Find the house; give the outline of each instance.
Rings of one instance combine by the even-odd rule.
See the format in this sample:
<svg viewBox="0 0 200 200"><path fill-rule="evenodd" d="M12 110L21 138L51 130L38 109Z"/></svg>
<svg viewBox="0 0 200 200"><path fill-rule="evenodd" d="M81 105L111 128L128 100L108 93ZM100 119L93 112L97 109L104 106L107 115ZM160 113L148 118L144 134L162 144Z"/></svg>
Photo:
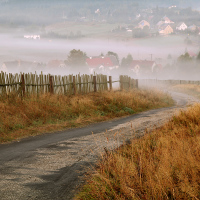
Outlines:
<svg viewBox="0 0 200 200"><path fill-rule="evenodd" d="M153 70L153 72L157 74L163 70L163 65L161 64L156 64Z"/></svg>
<svg viewBox="0 0 200 200"><path fill-rule="evenodd" d="M187 52L191 58L193 58L197 57L197 54L192 51L187 51Z"/></svg>
<svg viewBox="0 0 200 200"><path fill-rule="evenodd" d="M24 38L27 39L34 39L35 40L40 39L40 35L24 35Z"/></svg>
<svg viewBox="0 0 200 200"><path fill-rule="evenodd" d="M70 69L69 65L67 69L67 63L66 65L65 61L61 60L57 60L57 59L55 60L51 60L46 64L45 68L45 72L48 73L62 75L64 73L66 73L66 69L68 70Z"/></svg>
<svg viewBox="0 0 200 200"><path fill-rule="evenodd" d="M146 26L150 28L150 25L147 21L143 20L140 22L139 21L137 28L138 28L142 29Z"/></svg>
<svg viewBox="0 0 200 200"><path fill-rule="evenodd" d="M168 35L172 33L173 33L173 29L170 25L166 24L164 24L160 26L159 29L159 34L162 35Z"/></svg>
<svg viewBox="0 0 200 200"><path fill-rule="evenodd" d="M25 73L38 71L37 70L39 66L39 63L35 62L23 61L19 60L17 61L12 61L4 62L1 67L1 71L3 71L7 73L18 73L23 72Z"/></svg>
<svg viewBox="0 0 200 200"><path fill-rule="evenodd" d="M163 20L165 24L173 24L174 22L169 19L169 18L165 16L162 18L162 22Z"/></svg>
<svg viewBox="0 0 200 200"><path fill-rule="evenodd" d="M119 67L119 63L116 57L112 55L108 56L103 57L105 56L90 57L86 59L86 64L88 65L90 72L90 73L97 72L102 72L109 73L111 70L116 69Z"/></svg>
<svg viewBox="0 0 200 200"><path fill-rule="evenodd" d="M168 8L170 9L178 7L175 5L173 5Z"/></svg>
<svg viewBox="0 0 200 200"><path fill-rule="evenodd" d="M47 64L47 68L50 69L67 68L66 67L66 65L64 61L60 60L50 60Z"/></svg>
<svg viewBox="0 0 200 200"><path fill-rule="evenodd" d="M183 29L183 31L187 29L188 28L186 24L183 22L181 22L176 26L176 30L182 31Z"/></svg>
<svg viewBox="0 0 200 200"><path fill-rule="evenodd" d="M141 16L141 14L137 14L136 17L136 19L139 19Z"/></svg>
<svg viewBox="0 0 200 200"><path fill-rule="evenodd" d="M128 32L132 33L132 30L130 29L126 29L126 32Z"/></svg>
<svg viewBox="0 0 200 200"><path fill-rule="evenodd" d="M162 25L166 23L163 21L159 21L156 25L158 28Z"/></svg>
<svg viewBox="0 0 200 200"><path fill-rule="evenodd" d="M175 23L169 19L169 18L165 16L165 17L162 18L161 21L159 21L156 25L158 29L162 26L167 25Z"/></svg>
<svg viewBox="0 0 200 200"><path fill-rule="evenodd" d="M141 60L133 60L129 67L130 71L134 72L137 76L144 77L148 77L154 72L156 65L155 61Z"/></svg>
<svg viewBox="0 0 200 200"><path fill-rule="evenodd" d="M193 24L194 25L189 26L188 29L188 30L192 32L196 31L198 27L197 26Z"/></svg>

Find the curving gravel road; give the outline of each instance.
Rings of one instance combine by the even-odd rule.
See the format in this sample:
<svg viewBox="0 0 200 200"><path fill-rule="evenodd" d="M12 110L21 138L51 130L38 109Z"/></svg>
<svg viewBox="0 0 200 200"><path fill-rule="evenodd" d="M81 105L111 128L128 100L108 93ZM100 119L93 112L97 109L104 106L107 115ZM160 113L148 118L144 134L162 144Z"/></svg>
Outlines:
<svg viewBox="0 0 200 200"><path fill-rule="evenodd" d="M15 143L0 145L0 200L31 200L35 199L44 200L52 200L73 199L74 195L84 180L84 175L104 152L104 148L109 149L113 149L133 138L142 136L145 130L150 130L156 126L160 126L168 120L173 115L181 109L183 109L192 104L199 101L193 97L180 93L170 92L173 98L176 102L176 106L169 108L165 108L153 110L130 116L106 122L98 123L82 128L73 129L29 138Z"/></svg>

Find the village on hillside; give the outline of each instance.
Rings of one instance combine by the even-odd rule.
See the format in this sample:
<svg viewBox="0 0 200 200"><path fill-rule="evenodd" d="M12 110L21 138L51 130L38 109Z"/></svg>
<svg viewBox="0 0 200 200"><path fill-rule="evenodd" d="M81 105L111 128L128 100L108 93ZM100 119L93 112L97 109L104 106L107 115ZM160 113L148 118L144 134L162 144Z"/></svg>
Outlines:
<svg viewBox="0 0 200 200"><path fill-rule="evenodd" d="M129 53L127 57L123 57L116 52L109 52L104 55L99 53L101 55L88 55L80 50L73 49L65 60L57 59L56 57L51 59L47 62L29 61L21 59L9 61L5 60L0 68L0 71L11 73L17 73L21 72L30 73L39 73L43 70L43 73L58 73L60 74L73 71L73 70L92 74L93 73L112 74L114 73L129 74L136 78L176 78L178 74L180 77L185 78L185 74L199 72L199 62L200 58L199 51L194 51L190 50L190 46L200 46L200 21L198 20L200 17L200 12L189 8L178 8L175 4L167 8L162 8L156 7L153 9L140 9L133 15L131 17L127 15L126 23L119 23L118 27L111 30L110 31L112 37L112 34L131 35L132 40L138 40L142 38L154 38L158 37L160 38L171 37L175 35L179 35L185 38L184 42L186 49L176 58L174 58L170 51L165 60L155 57L146 59L140 59L135 57ZM113 20L114 13L111 12L106 15L101 14L101 9L94 10L95 16L91 19L79 16L73 21L85 24L92 20L95 24L108 23L111 19ZM24 34L24 40L44 40L48 34L48 38L53 35L46 33L42 35L33 33L34 34ZM71 38L75 38L82 37L83 31L78 33ZM73 20L62 17L62 20L67 21ZM54 33L53 37L59 37L59 34ZM70 39L70 37L68 37L64 39ZM180 66L185 66L181 68Z"/></svg>

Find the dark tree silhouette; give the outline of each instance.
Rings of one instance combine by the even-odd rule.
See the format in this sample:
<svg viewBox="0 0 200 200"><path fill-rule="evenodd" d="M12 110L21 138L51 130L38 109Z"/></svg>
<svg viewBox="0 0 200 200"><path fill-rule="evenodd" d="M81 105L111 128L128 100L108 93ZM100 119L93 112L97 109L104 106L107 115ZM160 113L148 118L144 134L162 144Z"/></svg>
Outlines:
<svg viewBox="0 0 200 200"><path fill-rule="evenodd" d="M69 66L79 67L81 66L85 66L86 64L86 57L87 59L86 53L82 52L84 51L78 50L72 49L74 50L71 50L68 56L67 62Z"/></svg>

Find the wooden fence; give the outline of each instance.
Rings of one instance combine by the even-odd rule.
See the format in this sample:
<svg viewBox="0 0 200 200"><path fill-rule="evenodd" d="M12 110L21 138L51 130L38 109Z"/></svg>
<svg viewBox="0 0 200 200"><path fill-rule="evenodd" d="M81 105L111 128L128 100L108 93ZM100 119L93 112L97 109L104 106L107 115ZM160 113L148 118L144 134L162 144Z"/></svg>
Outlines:
<svg viewBox="0 0 200 200"><path fill-rule="evenodd" d="M138 81L137 79L133 79L130 77L122 75L120 75L119 80L120 86L120 90L127 90L131 88L138 88Z"/></svg>
<svg viewBox="0 0 200 200"><path fill-rule="evenodd" d="M118 82L120 83L120 90L130 89L138 86L138 81L127 76L120 76L118 81L112 81L112 76L109 76L109 79L107 79L107 75L98 74L96 75L82 75L78 74L78 75L57 76L57 75L53 76L49 74L45 75L41 73L40 75L30 73L26 74L21 73L19 74L6 74L5 72L1 72L0 77L0 94L4 94L15 93L22 95L22 96L32 94L42 94L46 93L59 94L69 95L76 94L83 94L91 92L95 92L109 90L113 90L113 83Z"/></svg>

